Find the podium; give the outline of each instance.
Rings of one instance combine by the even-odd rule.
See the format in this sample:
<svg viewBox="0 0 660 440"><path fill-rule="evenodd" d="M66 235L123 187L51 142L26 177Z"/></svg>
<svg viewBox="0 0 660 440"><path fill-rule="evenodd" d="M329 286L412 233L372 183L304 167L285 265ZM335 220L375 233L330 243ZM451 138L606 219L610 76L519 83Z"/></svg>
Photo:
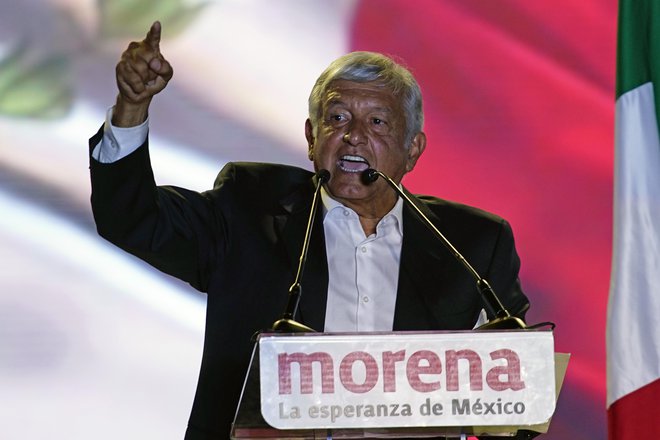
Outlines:
<svg viewBox="0 0 660 440"><path fill-rule="evenodd" d="M547 431L566 366L566 359L557 378L552 331L508 330L502 331L415 332L326 334L322 333L290 334L261 334L257 339L232 428L231 439L320 439L405 438L466 438L472 436L513 437L520 431L530 433L517 438L529 438Z"/></svg>

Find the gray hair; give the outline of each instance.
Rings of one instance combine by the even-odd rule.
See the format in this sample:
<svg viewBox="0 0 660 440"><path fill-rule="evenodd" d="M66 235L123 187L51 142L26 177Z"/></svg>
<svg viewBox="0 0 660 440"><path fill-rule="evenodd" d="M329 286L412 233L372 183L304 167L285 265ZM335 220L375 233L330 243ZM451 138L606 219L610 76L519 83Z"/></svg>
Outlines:
<svg viewBox="0 0 660 440"><path fill-rule="evenodd" d="M377 81L381 82L393 92L401 101L406 122L405 147L409 147L415 135L422 131L424 115L422 105L422 95L419 85L410 71L390 58L380 53L359 51L350 53L335 60L322 73L317 80L308 99L309 117L315 134L317 129L322 107L321 102L332 82L338 80L344 80L356 82L368 82Z"/></svg>

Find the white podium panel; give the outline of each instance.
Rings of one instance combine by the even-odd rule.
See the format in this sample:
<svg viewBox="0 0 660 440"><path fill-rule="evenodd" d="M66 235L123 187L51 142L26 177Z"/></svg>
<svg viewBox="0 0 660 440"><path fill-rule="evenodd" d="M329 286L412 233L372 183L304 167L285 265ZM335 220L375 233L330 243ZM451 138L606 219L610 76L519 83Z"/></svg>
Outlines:
<svg viewBox="0 0 660 440"><path fill-rule="evenodd" d="M555 408L554 340L550 331L489 331L485 332L471 332L351 334L262 335L259 340L259 356L261 413L268 424L280 430L370 428L451 426L526 426L539 424L550 420Z"/></svg>

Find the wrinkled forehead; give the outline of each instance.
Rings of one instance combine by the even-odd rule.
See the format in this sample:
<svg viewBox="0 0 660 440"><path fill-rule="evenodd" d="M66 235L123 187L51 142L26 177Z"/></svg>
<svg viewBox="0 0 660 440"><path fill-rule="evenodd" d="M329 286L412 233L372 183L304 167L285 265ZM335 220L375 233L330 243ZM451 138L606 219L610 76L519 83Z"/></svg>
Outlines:
<svg viewBox="0 0 660 440"><path fill-rule="evenodd" d="M334 105L364 105L375 106L391 112L401 111L402 105L400 97L395 94L390 87L382 82L360 82L345 80L335 80L328 85L322 98L323 107L326 109Z"/></svg>

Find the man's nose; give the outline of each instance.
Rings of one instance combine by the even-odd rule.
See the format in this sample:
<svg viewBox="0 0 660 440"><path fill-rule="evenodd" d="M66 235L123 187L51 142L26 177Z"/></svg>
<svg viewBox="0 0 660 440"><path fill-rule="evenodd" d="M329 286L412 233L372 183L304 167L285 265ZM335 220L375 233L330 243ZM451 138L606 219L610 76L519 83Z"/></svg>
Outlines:
<svg viewBox="0 0 660 440"><path fill-rule="evenodd" d="M344 142L348 143L351 145L358 145L366 142L367 137L366 134L366 130L362 123L355 121L348 126L346 131L342 138Z"/></svg>

